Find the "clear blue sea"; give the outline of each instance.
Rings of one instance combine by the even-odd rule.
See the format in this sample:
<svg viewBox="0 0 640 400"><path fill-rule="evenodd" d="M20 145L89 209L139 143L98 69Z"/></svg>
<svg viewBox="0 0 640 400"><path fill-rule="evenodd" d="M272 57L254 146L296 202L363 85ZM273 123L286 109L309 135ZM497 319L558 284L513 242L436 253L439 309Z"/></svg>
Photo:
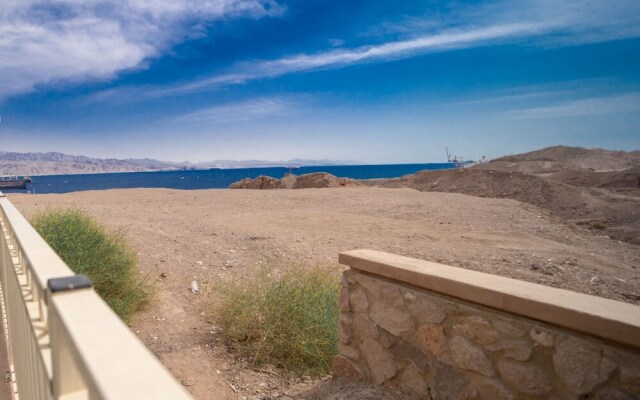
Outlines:
<svg viewBox="0 0 640 400"><path fill-rule="evenodd" d="M201 189L215 189L228 188L230 184L244 178L254 178L261 175L266 175L277 178L282 178L290 169L282 167L263 168L221 169L174 171L142 172L34 176L26 190L3 190L7 193L14 192L42 194L51 193L64 193L89 190L98 190L120 188L169 188L186 190ZM295 175L300 175L315 172L327 172L336 176L358 179L391 178L426 170L448 169L456 166L451 163L430 163L426 164L368 165L361 165L301 167L292 171Z"/></svg>

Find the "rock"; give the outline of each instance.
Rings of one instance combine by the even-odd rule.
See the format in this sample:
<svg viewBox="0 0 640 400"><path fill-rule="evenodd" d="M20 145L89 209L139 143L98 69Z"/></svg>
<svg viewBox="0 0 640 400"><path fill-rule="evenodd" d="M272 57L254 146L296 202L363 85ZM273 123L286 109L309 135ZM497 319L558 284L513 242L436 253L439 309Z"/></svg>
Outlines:
<svg viewBox="0 0 640 400"><path fill-rule="evenodd" d="M530 357L532 353L532 349L528 342L524 340L506 340L486 346L486 349L492 352L502 351L502 356L509 359L513 359L519 361L527 361Z"/></svg>
<svg viewBox="0 0 640 400"><path fill-rule="evenodd" d="M347 178L337 178L336 176L326 173L318 172L298 176L292 187L293 189L310 188L346 187L353 187L362 186L362 184L355 179Z"/></svg>
<svg viewBox="0 0 640 400"><path fill-rule="evenodd" d="M556 348L553 357L553 364L556 372L563 382L571 392L577 395L582 395L590 393L595 387L605 382L616 368L616 364L610 360L602 356L602 351L598 346L586 341L570 337L556 344Z"/></svg>
<svg viewBox="0 0 640 400"><path fill-rule="evenodd" d="M426 381L417 368L413 364L409 364L402 372L400 376L399 383L400 388L405 391L410 392L416 395L420 396L424 396L428 391L428 387Z"/></svg>
<svg viewBox="0 0 640 400"><path fill-rule="evenodd" d="M545 330L535 327L530 332L530 336L533 341L538 344L544 347L551 348L554 344L554 340L553 335L549 332Z"/></svg>
<svg viewBox="0 0 640 400"><path fill-rule="evenodd" d="M367 290L375 299L379 299L380 296L379 291L380 285L380 281L367 275L361 274L363 273L359 273L355 275L356 282Z"/></svg>
<svg viewBox="0 0 640 400"><path fill-rule="evenodd" d="M356 348L340 342L339 345L339 351L340 355L342 355L354 360L359 358L359 350Z"/></svg>
<svg viewBox="0 0 640 400"><path fill-rule="evenodd" d="M191 283L191 292L194 293L198 293L199 291L199 289L197 281L193 280Z"/></svg>
<svg viewBox="0 0 640 400"><path fill-rule="evenodd" d="M353 315L353 332L361 338L371 337L372 338L378 338L379 334L378 329L375 323L370 319L366 313L358 313Z"/></svg>
<svg viewBox="0 0 640 400"><path fill-rule="evenodd" d="M389 348L393 345L398 341L397 337L391 334L385 330L378 326L377 328L378 330L379 335L378 339L379 341L385 348Z"/></svg>
<svg viewBox="0 0 640 400"><path fill-rule="evenodd" d="M417 299L416 295L415 295L411 292L407 292L403 294L403 298L408 302L415 302Z"/></svg>
<svg viewBox="0 0 640 400"><path fill-rule="evenodd" d="M339 304L339 310L342 312L349 312L350 310L349 294L349 290L348 287L343 286L340 291Z"/></svg>
<svg viewBox="0 0 640 400"><path fill-rule="evenodd" d="M624 387L639 397L640 397L640 363L638 363L635 368L631 367L621 367L620 374L620 380Z"/></svg>
<svg viewBox="0 0 640 400"><path fill-rule="evenodd" d="M499 360L497 364L498 369L505 382L510 386L519 392L526 394L537 396L543 396L552 392L553 386L551 379L544 369L533 363L522 363L505 360Z"/></svg>
<svg viewBox="0 0 640 400"><path fill-rule="evenodd" d="M501 383L495 380L491 379L482 379L476 386L482 400L512 400L516 399L515 395Z"/></svg>
<svg viewBox="0 0 640 400"><path fill-rule="evenodd" d="M352 331L353 321L352 317L348 314L341 314L339 321L339 339L340 343L347 344L351 341L352 335Z"/></svg>
<svg viewBox="0 0 640 400"><path fill-rule="evenodd" d="M416 332L416 341L425 351L426 349L428 355L439 356L445 350L447 338L444 330L442 326L434 324L426 324L419 326Z"/></svg>
<svg viewBox="0 0 640 400"><path fill-rule="evenodd" d="M414 323L410 315L395 308L389 307L383 301L375 302L371 308L370 316L372 320L376 322L381 327L392 334L398 336L410 330L414 327Z"/></svg>
<svg viewBox="0 0 640 400"><path fill-rule="evenodd" d="M503 333L514 338L522 337L525 333L525 331L513 325L512 323L500 320L494 320L492 323L493 325L498 331Z"/></svg>
<svg viewBox="0 0 640 400"><path fill-rule="evenodd" d="M479 393L477 389L472 385L468 385L463 388L458 397L458 400L472 400L478 398Z"/></svg>
<svg viewBox="0 0 640 400"><path fill-rule="evenodd" d="M354 288L349 295L349 302L355 313L367 312L368 308L368 301L364 290L358 288Z"/></svg>
<svg viewBox="0 0 640 400"><path fill-rule="evenodd" d="M364 378L365 376L362 370L346 357L339 355L334 359L333 364L333 368L336 375L351 380L359 380Z"/></svg>
<svg viewBox="0 0 640 400"><path fill-rule="evenodd" d="M257 178L253 179L246 178L236 182L232 183L229 188L232 189L282 189L287 188L285 184L281 182L281 180L272 177L266 176L258 176Z"/></svg>
<svg viewBox="0 0 640 400"><path fill-rule="evenodd" d="M490 361L482 350L471 343L467 340L459 336L455 336L450 340L449 345L451 356L452 365L461 369L473 371L489 377L494 376L494 370Z"/></svg>
<svg viewBox="0 0 640 400"><path fill-rule="evenodd" d="M386 305L390 307L399 308L404 307L404 301L402 296L398 287L389 285L381 287L381 301Z"/></svg>
<svg viewBox="0 0 640 400"><path fill-rule="evenodd" d="M419 323L428 324L434 324L441 323L446 317L446 313L437 305L432 301L429 300L424 294L420 293L407 291L403 295L406 307L409 312L414 315Z"/></svg>
<svg viewBox="0 0 640 400"><path fill-rule="evenodd" d="M434 388L435 394L434 398L440 400L457 400L461 397L468 383L468 378L463 374L451 366L442 362L436 361L434 367L435 371L434 376Z"/></svg>
<svg viewBox="0 0 640 400"><path fill-rule="evenodd" d="M286 174L282 179L278 179L267 176L259 176L254 179L246 178L233 183L228 187L231 189L291 189L314 188L343 187L352 187L363 186L357 180L349 178L339 178L330 174L322 172L318 172L297 176L290 174Z"/></svg>
<svg viewBox="0 0 640 400"><path fill-rule="evenodd" d="M592 397L588 397L592 400L633 400L638 398L634 397L618 389L612 388L604 388L595 392Z"/></svg>
<svg viewBox="0 0 640 400"><path fill-rule="evenodd" d="M499 335L489 322L482 318L477 316L470 316L463 319L460 324L453 325L452 329L454 334L467 338L481 344L487 344L496 342L500 339Z"/></svg>
<svg viewBox="0 0 640 400"><path fill-rule="evenodd" d="M407 360L412 362L421 372L425 372L429 370L430 364L430 360L418 349L410 343L406 341L402 340L391 349L391 352L396 360Z"/></svg>
<svg viewBox="0 0 640 400"><path fill-rule="evenodd" d="M385 381L395 376L396 372L395 364L388 350L383 347L379 342L372 338L365 338L360 346L362 358L367 362L373 381L377 384L381 384Z"/></svg>

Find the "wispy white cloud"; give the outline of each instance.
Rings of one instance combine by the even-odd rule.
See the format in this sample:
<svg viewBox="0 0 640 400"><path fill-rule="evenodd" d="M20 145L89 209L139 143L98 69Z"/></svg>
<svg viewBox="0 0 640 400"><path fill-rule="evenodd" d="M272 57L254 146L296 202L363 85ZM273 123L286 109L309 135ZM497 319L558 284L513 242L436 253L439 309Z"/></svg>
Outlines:
<svg viewBox="0 0 640 400"><path fill-rule="evenodd" d="M45 0L5 0L0 8L0 100L9 96L30 91L40 84L50 84L62 81L78 81L110 78L122 70L141 67L147 59L157 56L171 46L189 37L202 35L202 23L219 19L242 17L257 18L281 14L285 9L273 0L120 0L109 2L94 0L60 0L53 2Z"/></svg>
<svg viewBox="0 0 640 400"><path fill-rule="evenodd" d="M293 101L292 99L281 97L263 97L254 99L210 107L175 117L172 121L177 123L210 124L254 120L264 118L269 116L282 115L290 111Z"/></svg>
<svg viewBox="0 0 640 400"><path fill-rule="evenodd" d="M375 44L350 48L332 48L319 52L290 55L271 60L261 60L239 63L224 71L216 73L209 77L184 84L177 84L159 88L148 88L142 91L140 98L169 96L198 91L215 90L225 86L242 84L257 80L273 78L294 73L301 73L324 69L335 69L358 64L387 61L413 57L430 53L507 43L523 43L534 46L563 46L640 36L640 2L633 0L619 0L613 3L596 0L584 0L578 4L548 0L530 1L515 0L474 7L465 7L456 14L439 15L440 21L426 15L423 19L410 17L399 23L383 26L388 36L391 31L404 38L384 41Z"/></svg>
<svg viewBox="0 0 640 400"><path fill-rule="evenodd" d="M120 0L107 4L97 0L59 0L53 7L43 0L6 0L0 11L0 100L13 94L28 91L38 84L60 81L110 78L122 70L144 66L145 60L160 54L174 44L187 38L202 35L204 21L243 16L256 18L283 14L284 8L273 0ZM289 55L273 59L238 63L202 79L159 87L135 87L112 88L105 92L90 94L84 103L152 98L209 90L292 74L324 69L335 69L358 64L401 59L437 52L506 43L523 43L534 46L562 46L640 36L640 0L583 0L579 2L566 2L554 0L505 0L485 4L450 7L431 15L406 17L398 22L383 23L375 35L378 39L368 46L344 47L344 41L328 39L331 47L320 51Z"/></svg>
<svg viewBox="0 0 640 400"><path fill-rule="evenodd" d="M503 40L512 40L542 33L550 28L546 23L527 23L525 24L511 24L463 30L454 30L441 33L421 36L408 40L394 41L375 45L346 49L338 49L312 54L300 54L273 60L242 63L235 66L231 71L186 84L178 85L153 91L151 95L162 96L195 91L216 89L222 86L245 83L252 80L276 77L292 73L296 73L329 68L338 68L355 64L405 58L425 53L471 47Z"/></svg>
<svg viewBox="0 0 640 400"><path fill-rule="evenodd" d="M596 97L592 97L563 101L550 106L532 107L512 110L505 112L508 119L521 120L541 119L590 116L594 115L621 114L635 112L640 112L640 92L631 92L619 95Z"/></svg>

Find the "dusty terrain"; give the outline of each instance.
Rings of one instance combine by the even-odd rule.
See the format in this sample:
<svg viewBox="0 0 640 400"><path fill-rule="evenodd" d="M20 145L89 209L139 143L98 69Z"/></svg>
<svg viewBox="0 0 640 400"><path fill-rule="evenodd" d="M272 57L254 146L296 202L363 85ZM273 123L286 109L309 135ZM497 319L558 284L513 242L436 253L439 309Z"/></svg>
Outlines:
<svg viewBox="0 0 640 400"><path fill-rule="evenodd" d="M286 190L216 190L186 191L159 189L114 190L51 195L8 195L26 216L51 206L79 206L111 227L127 227L132 246L139 252L140 274L156 280L157 296L153 304L134 321L132 329L197 399L273 399L285 394L294 398L369 399L400 398L399 394L325 379L319 382L286 379L282 373L266 367L254 371L227 351L215 322L216 290L228 279L242 279L267 262L304 267L309 265L336 263L338 252L359 248L371 248L496 274L633 303L640 304L640 247L606 237L593 230L568 222L547 210L526 203L508 199L483 198L454 193L423 192L407 188L392 189L354 187L346 188ZM191 280L197 280L203 290L195 295L190 292Z"/></svg>
<svg viewBox="0 0 640 400"><path fill-rule="evenodd" d="M391 188L396 187L409 187L421 191L462 193L482 197L515 199L540 207L572 223L581 225L617 240L640 245L640 152L628 152L558 146L527 153L501 158L469 168L437 171L423 171L399 178L362 181L365 185Z"/></svg>

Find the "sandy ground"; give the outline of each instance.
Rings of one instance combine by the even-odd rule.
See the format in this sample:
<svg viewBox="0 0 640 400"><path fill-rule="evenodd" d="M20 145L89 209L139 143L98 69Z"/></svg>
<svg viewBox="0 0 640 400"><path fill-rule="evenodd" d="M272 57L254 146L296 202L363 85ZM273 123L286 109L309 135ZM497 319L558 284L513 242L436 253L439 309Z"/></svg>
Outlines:
<svg viewBox="0 0 640 400"><path fill-rule="evenodd" d="M336 189L266 190L216 190L186 191L159 189L138 189L83 192L58 195L9 195L10 200L27 216L51 206L79 206L111 227L126 227L132 245L139 254L141 274L157 280L157 296L153 304L134 321L131 328L197 399L267 399L286 394L296 398L370 399L398 397L394 394L355 389L341 382L289 380L276 371L259 371L246 368L227 351L215 324L216 289L228 279L239 279L256 271L262 263L272 262L290 265L336 264L338 252L360 248L371 248L633 303L640 304L640 246L615 241L569 223L534 206L512 200L481 198L452 193L421 192L411 189L340 188ZM191 280L197 280L203 290L196 295L190 292Z"/></svg>

